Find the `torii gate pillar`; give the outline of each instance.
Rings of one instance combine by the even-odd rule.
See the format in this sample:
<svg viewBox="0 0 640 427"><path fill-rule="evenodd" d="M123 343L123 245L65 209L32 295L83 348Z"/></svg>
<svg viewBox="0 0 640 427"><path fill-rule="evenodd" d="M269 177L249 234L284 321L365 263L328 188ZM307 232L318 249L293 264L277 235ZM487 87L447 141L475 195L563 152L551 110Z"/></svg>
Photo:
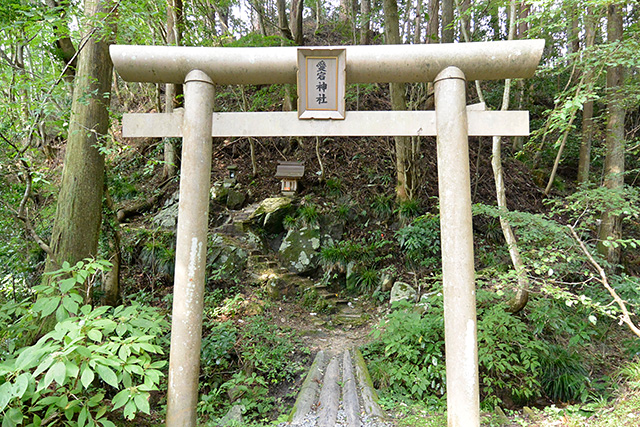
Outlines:
<svg viewBox="0 0 640 427"><path fill-rule="evenodd" d="M438 189L439 193L445 334L446 372L448 423L449 427L479 427L479 386L477 342L475 280L468 144L468 125L466 103L466 83L464 73L456 67L448 67L438 74L434 82L437 138Z"/></svg>
<svg viewBox="0 0 640 427"><path fill-rule="evenodd" d="M183 139L179 210L177 230L175 278L173 294L172 327L167 402L166 426L197 426L196 409L198 401L198 383L199 377L203 303L205 275L212 145L212 124L215 90L212 80L203 71L193 70L187 74L185 81L185 110L183 122Z"/></svg>

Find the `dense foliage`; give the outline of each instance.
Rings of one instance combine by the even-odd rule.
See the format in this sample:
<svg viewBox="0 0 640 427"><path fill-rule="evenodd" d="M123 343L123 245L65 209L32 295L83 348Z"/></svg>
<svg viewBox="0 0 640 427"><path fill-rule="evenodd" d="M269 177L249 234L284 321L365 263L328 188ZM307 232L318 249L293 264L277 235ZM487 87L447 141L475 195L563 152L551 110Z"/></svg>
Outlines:
<svg viewBox="0 0 640 427"><path fill-rule="evenodd" d="M52 232L70 126L79 57L88 40L106 40L112 23L116 43L199 46L249 46L382 44L390 37L380 1L302 2L302 38L298 37L291 2L219 0L94 0L107 6L108 13L88 16L90 0L4 0L0 2L0 394L1 427L50 425L109 426L128 420L152 424L164 417L171 283L174 275L175 233L150 220L177 199L178 179L167 172L166 144L180 150L180 139L124 140L118 122L124 112L166 111L168 101L181 105L180 89L175 100L164 100L169 87L125 82L116 75L112 89L109 132L99 137L96 147L106 164L102 228L97 252L78 262L52 264ZM398 37L402 43L436 43L450 37L458 43L540 37L547 41L539 72L527 81L468 83L468 104L483 101L495 111L508 99L512 108L531 111L531 138L502 141L508 207L496 207L496 189L485 138L470 140L477 282L479 358L483 407L551 406L556 403L604 404L619 384L618 370L637 392L640 340L624 328L635 325L640 304L640 78L640 9L636 3L604 0L474 1L398 0ZM282 220L283 231L256 230L274 248L287 230L332 226L340 238L322 237L321 265L311 278L341 297L361 299L384 307L390 292L382 283L398 279L416 286L418 303L401 303L384 313L364 349L375 381L392 408L400 399L440 409L445 391L445 374L440 235L435 141L425 137L410 140L414 163L408 168L416 179L409 198L398 197L399 164L392 141L380 138L320 138L216 140L212 177L220 178L230 163L241 163L241 184L255 203L277 188L271 168L279 160L302 160L309 166L300 203ZM208 265L198 414L203 422L216 423L234 405L243 405L247 422L262 426L284 413L311 353L295 331L285 326L276 303L295 303L327 316L329 306L314 287L272 302L251 276L219 269L217 258ZM296 104L292 85L217 87L216 108L221 111L276 111ZM347 110L391 109L387 84L360 84L347 86ZM402 89L408 109L433 109L433 85L413 82ZM121 277L120 301L114 306L103 305L104 287L115 275ZM530 298L521 312L509 313L506 304L524 282ZM210 228L225 226L229 215L224 205L211 201ZM622 139L613 137L614 110L621 112ZM75 93L79 106L106 94ZM513 228L516 243L505 243L504 223ZM523 263L522 275L512 259L516 245ZM620 15L621 34L613 33L615 13ZM454 9L454 20L446 22L445 5ZM172 16L170 4L183 7Z"/></svg>

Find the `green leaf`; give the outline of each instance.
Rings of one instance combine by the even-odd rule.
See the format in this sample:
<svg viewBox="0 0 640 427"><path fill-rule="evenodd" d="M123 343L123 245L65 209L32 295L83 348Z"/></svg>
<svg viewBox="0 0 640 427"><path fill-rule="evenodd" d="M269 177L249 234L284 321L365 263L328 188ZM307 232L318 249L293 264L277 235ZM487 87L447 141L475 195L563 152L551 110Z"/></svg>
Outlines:
<svg viewBox="0 0 640 427"><path fill-rule="evenodd" d="M60 361L52 366L47 373L45 377L45 383L46 381L46 377L50 374L55 381L59 385L63 385L66 378L66 367L64 362Z"/></svg>
<svg viewBox="0 0 640 427"><path fill-rule="evenodd" d="M113 370L106 366L97 364L95 368L101 379L113 387L117 387L118 383L117 376Z"/></svg>
<svg viewBox="0 0 640 427"><path fill-rule="evenodd" d="M73 289L76 284L76 279L72 277L60 281L59 284L59 288L61 293L64 294L68 293L71 289Z"/></svg>
<svg viewBox="0 0 640 427"><path fill-rule="evenodd" d="M116 328L116 334L117 332L118 336L122 336L126 333L127 329L127 327L125 323L119 323Z"/></svg>
<svg viewBox="0 0 640 427"><path fill-rule="evenodd" d="M57 308L61 298L60 296L55 296L53 297L47 297L39 298L34 305L32 309L36 312L39 312L41 317L45 317L53 313Z"/></svg>
<svg viewBox="0 0 640 427"><path fill-rule="evenodd" d="M68 421L70 421L72 420L75 413L75 411L73 407L69 407L71 408L67 408L64 412L64 414Z"/></svg>
<svg viewBox="0 0 640 427"><path fill-rule="evenodd" d="M149 393L139 393L134 396L134 401L138 409L139 410L147 414L151 413L150 412L150 407L148 399L149 399Z"/></svg>
<svg viewBox="0 0 640 427"><path fill-rule="evenodd" d="M127 360L127 359L131 354L131 350L129 345L122 345L118 351L118 356L123 360Z"/></svg>
<svg viewBox="0 0 640 427"><path fill-rule="evenodd" d="M84 425L88 417L89 413L87 406L83 407L79 414L77 422L78 423L78 427L84 427Z"/></svg>
<svg viewBox="0 0 640 427"><path fill-rule="evenodd" d="M101 329L111 331L115 329L117 325L114 321L107 319L101 319L94 322L94 326Z"/></svg>
<svg viewBox="0 0 640 427"><path fill-rule="evenodd" d="M13 395L18 398L21 398L27 390L29 383L29 379L31 378L31 374L25 372L17 377L14 386Z"/></svg>
<svg viewBox="0 0 640 427"><path fill-rule="evenodd" d="M12 398L12 394L11 390L12 386L10 382L6 382L1 385L0 386L0 412L3 411L11 399Z"/></svg>
<svg viewBox="0 0 640 427"><path fill-rule="evenodd" d="M47 353L48 348L39 348L36 346L28 347L23 350L18 357L15 362L15 366L16 370L27 370L31 368L37 364L38 360L43 354Z"/></svg>
<svg viewBox="0 0 640 427"><path fill-rule="evenodd" d="M131 393L129 389L124 389L115 395L112 400L113 408L113 410L117 409L125 405L130 399L130 393Z"/></svg>
<svg viewBox="0 0 640 427"><path fill-rule="evenodd" d="M136 407L135 402L131 400L125 405L123 413L125 417L129 420L132 420L135 416L136 411Z"/></svg>
<svg viewBox="0 0 640 427"><path fill-rule="evenodd" d="M14 427L17 425L8 417L4 417L2 423L2 427Z"/></svg>
<svg viewBox="0 0 640 427"><path fill-rule="evenodd" d="M87 336L92 340L96 342L98 342L102 341L102 338L103 336L99 329L92 329L88 331Z"/></svg>
<svg viewBox="0 0 640 427"><path fill-rule="evenodd" d="M15 426L18 424L22 424L23 419L23 415L19 408L10 408L5 412L2 427L9 426Z"/></svg>
<svg viewBox="0 0 640 427"><path fill-rule="evenodd" d="M94 373L89 366L85 366L85 368L84 368L80 379L82 384L85 388L88 388L91 383L93 382L95 375Z"/></svg>
<svg viewBox="0 0 640 427"><path fill-rule="evenodd" d="M66 368L66 376L69 378L77 378L80 368L75 363L71 361L67 361L65 364Z"/></svg>
<svg viewBox="0 0 640 427"><path fill-rule="evenodd" d="M77 302L75 302L70 296L66 296L62 298L62 304L64 307L69 313L76 314L78 313L79 306Z"/></svg>

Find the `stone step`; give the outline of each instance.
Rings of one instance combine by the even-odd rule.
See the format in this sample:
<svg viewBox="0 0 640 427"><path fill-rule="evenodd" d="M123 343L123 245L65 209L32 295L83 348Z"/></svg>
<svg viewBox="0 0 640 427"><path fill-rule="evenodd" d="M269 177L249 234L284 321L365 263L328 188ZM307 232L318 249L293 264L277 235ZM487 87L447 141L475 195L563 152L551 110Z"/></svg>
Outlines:
<svg viewBox="0 0 640 427"><path fill-rule="evenodd" d="M297 399L289 418L290 426L340 427L360 427L364 425L382 427L386 427L392 425L384 421L386 416L377 402L377 396L374 389L361 353L356 349L336 353L333 357L328 356L328 351L319 351L301 388Z"/></svg>
<svg viewBox="0 0 640 427"><path fill-rule="evenodd" d="M270 269L279 269L279 264L274 260L268 256L264 255L250 255L247 259L247 264L248 268L265 270Z"/></svg>

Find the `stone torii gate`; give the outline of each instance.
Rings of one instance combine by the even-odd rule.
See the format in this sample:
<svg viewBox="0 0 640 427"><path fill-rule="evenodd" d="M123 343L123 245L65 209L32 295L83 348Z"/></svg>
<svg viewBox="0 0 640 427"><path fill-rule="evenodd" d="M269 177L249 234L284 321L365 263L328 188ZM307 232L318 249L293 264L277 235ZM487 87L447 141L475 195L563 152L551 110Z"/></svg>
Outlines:
<svg viewBox="0 0 640 427"><path fill-rule="evenodd" d="M167 114L126 114L123 118L123 137L182 137L183 141L168 390L167 426L196 426L208 215L212 146L212 137L307 136L437 136L437 156L440 206L445 332L448 423L450 427L479 427L479 394L475 286L468 144L468 136L526 136L529 132L528 111L485 111L466 107L466 80L490 80L531 77L537 68L544 45L543 40L452 44L356 46L317 49L344 51L346 83L434 82L436 111L346 111L342 120L300 120L297 112L214 113L215 84L253 84L296 83L299 51L296 47L220 48L140 46L111 46L111 56L116 70L126 81L184 84L185 111Z"/></svg>

